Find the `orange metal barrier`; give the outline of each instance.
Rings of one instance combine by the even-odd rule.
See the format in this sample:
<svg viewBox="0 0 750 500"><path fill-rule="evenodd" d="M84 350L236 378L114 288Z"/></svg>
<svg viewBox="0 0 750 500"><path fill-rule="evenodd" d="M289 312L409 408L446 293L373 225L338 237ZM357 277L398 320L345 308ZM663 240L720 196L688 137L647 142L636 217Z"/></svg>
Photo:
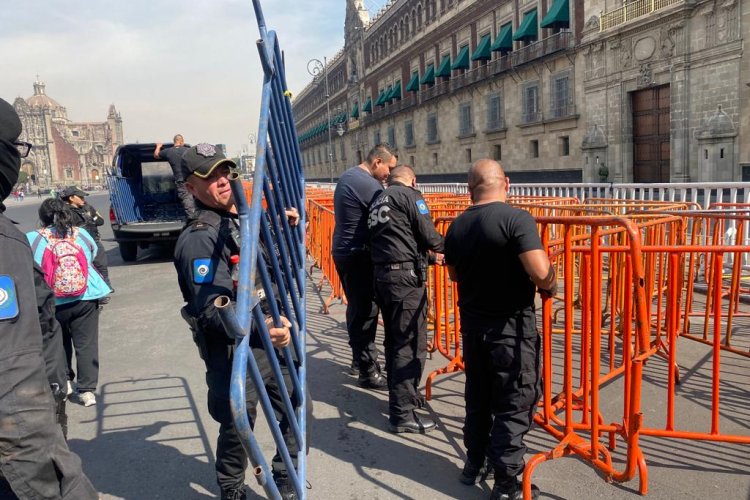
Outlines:
<svg viewBox="0 0 750 500"><path fill-rule="evenodd" d="M328 282L331 288L331 293L322 305L324 314L329 314L329 307L333 300L338 299L345 300L343 289L332 256L332 238L335 221L333 211L316 201L308 199L307 204L307 219L310 224L307 232L308 238L307 245L308 253L314 261L313 266L321 269L323 277L318 284L318 289L322 290L324 281Z"/></svg>

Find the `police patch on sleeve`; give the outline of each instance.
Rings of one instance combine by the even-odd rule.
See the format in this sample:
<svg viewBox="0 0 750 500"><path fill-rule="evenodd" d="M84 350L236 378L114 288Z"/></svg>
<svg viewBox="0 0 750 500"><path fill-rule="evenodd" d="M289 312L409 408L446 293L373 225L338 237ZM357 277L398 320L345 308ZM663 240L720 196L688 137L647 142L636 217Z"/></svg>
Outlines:
<svg viewBox="0 0 750 500"><path fill-rule="evenodd" d="M12 278L7 275L0 275L0 321L15 319L19 313L18 301L15 284Z"/></svg>
<svg viewBox="0 0 750 500"><path fill-rule="evenodd" d="M213 281L215 271L215 267L210 258L205 258L203 259L195 259L193 262L193 279L194 283L199 284L212 283Z"/></svg>
<svg viewBox="0 0 750 500"><path fill-rule="evenodd" d="M424 215L429 213L429 210L426 202L422 199L416 201L416 205L419 212L419 213Z"/></svg>

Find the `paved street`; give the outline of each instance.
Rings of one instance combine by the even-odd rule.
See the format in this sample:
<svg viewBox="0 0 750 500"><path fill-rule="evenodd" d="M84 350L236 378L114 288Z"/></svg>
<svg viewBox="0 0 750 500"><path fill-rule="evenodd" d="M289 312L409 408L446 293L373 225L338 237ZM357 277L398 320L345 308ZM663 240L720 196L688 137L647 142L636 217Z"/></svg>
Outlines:
<svg viewBox="0 0 750 500"><path fill-rule="evenodd" d="M103 311L100 326L100 382L95 409L69 404L70 446L81 456L86 472L105 499L197 499L217 497L212 458L218 426L208 416L203 367L179 312L182 303L169 249L154 249L141 253L136 263L124 265L113 242L105 242L115 294ZM310 499L378 499L403 498L426 499L478 499L490 496L487 485L470 488L456 480L464 455L461 441L463 375L457 374L437 378L431 408L440 430L425 436L396 436L386 432L387 395L357 389L355 378L345 373L350 357L343 325L344 305L334 304L331 315L319 314L322 298L311 286L308 297L309 325L309 384L315 407L311 424L309 466ZM750 499L750 455L748 446L692 441L673 441L645 437L642 442L649 468L649 499L696 498ZM607 484L587 465L575 458L565 458L539 465L533 479L549 499L638 499L637 479L622 485ZM677 419L681 426L704 425L710 389L705 374L710 373L711 359L706 346L680 340L680 362L685 374L679 397L684 400ZM723 355L723 376L729 385L724 394L722 431L750 435L749 359ZM643 409L646 419L662 419L663 367L657 359L646 366ZM25 230L34 229L39 200L30 196L24 203L10 202L7 214ZM555 441L538 429L531 432L528 443L533 453L551 449ZM108 202L105 194L94 194L89 199L107 220ZM262 423L257 429L270 457L272 450L267 431ZM617 403L606 404L607 421L617 421ZM428 372L446 363L437 356L428 363ZM619 382L615 382L602 394L618 394ZM102 229L103 238L112 238L108 223Z"/></svg>

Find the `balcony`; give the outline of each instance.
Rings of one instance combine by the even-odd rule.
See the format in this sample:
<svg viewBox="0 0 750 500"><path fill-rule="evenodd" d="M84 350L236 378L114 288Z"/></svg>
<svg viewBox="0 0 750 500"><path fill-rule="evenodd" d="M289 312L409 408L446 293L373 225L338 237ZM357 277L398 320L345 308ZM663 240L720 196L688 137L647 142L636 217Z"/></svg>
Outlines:
<svg viewBox="0 0 750 500"><path fill-rule="evenodd" d="M510 55L505 55L492 62L488 65L490 74L495 75L507 71L512 67Z"/></svg>
<svg viewBox="0 0 750 500"><path fill-rule="evenodd" d="M575 104L567 104L565 105L556 106L551 108L547 116L547 120L555 120L569 118L577 116L576 113L576 108Z"/></svg>
<svg viewBox="0 0 750 500"><path fill-rule="evenodd" d="M612 28L630 21L647 15L661 9L680 3L685 3L685 0L637 0L632 2L626 3L621 7L612 11L604 13L600 16L600 32Z"/></svg>
<svg viewBox="0 0 750 500"><path fill-rule="evenodd" d="M511 64L515 67L550 54L573 48L574 44L573 34L569 31L562 31L540 41L534 42L520 49L516 50L511 53Z"/></svg>
<svg viewBox="0 0 750 500"><path fill-rule="evenodd" d="M429 100L447 93L450 91L450 81L441 81L443 82L436 83L431 87L420 92L420 103L423 103Z"/></svg>
<svg viewBox="0 0 750 500"><path fill-rule="evenodd" d="M522 125L530 125L543 122L543 114L539 111L530 111L528 112L523 112L521 117L522 121Z"/></svg>
<svg viewBox="0 0 750 500"><path fill-rule="evenodd" d="M414 106L418 102L416 97L412 92L408 95L401 99L386 105L385 107L377 109L361 119L363 125L367 125L376 121Z"/></svg>

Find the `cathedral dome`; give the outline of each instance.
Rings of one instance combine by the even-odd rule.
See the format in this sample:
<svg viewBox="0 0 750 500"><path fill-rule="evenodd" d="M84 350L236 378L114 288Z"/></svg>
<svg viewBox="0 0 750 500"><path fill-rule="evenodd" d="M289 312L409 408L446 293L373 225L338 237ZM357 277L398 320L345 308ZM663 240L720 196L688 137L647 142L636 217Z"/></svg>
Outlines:
<svg viewBox="0 0 750 500"><path fill-rule="evenodd" d="M34 95L25 100L29 106L48 108L53 109L62 108L63 106L53 99L46 95L45 90L45 84L40 81L34 82Z"/></svg>

